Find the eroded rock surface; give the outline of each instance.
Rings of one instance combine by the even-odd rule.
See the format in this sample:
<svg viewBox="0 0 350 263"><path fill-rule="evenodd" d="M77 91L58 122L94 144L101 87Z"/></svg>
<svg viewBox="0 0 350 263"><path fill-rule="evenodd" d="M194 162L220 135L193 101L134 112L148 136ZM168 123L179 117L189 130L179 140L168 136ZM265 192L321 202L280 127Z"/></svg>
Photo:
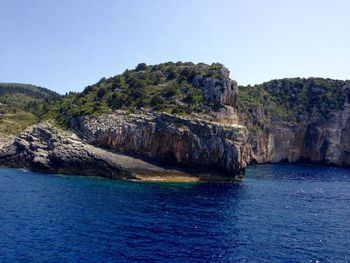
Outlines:
<svg viewBox="0 0 350 263"><path fill-rule="evenodd" d="M139 179L149 181L159 180L172 181L221 180L234 180L243 170L242 161L242 154L240 144L244 142L244 137L235 130L217 126L211 126L207 123L183 121L181 127L162 121L153 119L155 116L146 116L142 119L123 115L103 115L98 118L94 118L82 120L81 125L85 125L81 132L89 140L83 140L74 133L60 130L47 123L38 124L27 129L17 137L8 138L2 141L0 148L0 165L18 168L26 168L34 171L67 174L89 175L120 179ZM221 169L223 173L218 173L204 169L202 167ZM190 166L182 167L177 167L173 164L185 164ZM134 157L112 151L133 154ZM195 129L199 129L197 134L192 133ZM195 166L202 163L203 167ZM135 156L146 157L141 159ZM161 160L167 161L162 164ZM220 136L224 136L221 140Z"/></svg>
<svg viewBox="0 0 350 263"><path fill-rule="evenodd" d="M343 90L345 94L349 94L345 101L339 110L330 110L327 115L321 112L315 107L308 113L304 113L302 117L292 121L282 121L267 115L261 107L252 108L253 120L246 124L252 127L265 127L254 132L250 132L248 141L252 146L252 159L259 163L274 163L282 161L293 162L303 162L342 166L350 166L350 81L344 82ZM319 93L320 91L314 91Z"/></svg>
<svg viewBox="0 0 350 263"><path fill-rule="evenodd" d="M138 156L142 156L160 160L170 161L185 166L194 166L205 168L212 169L234 175L242 173L249 162L249 147L246 143L247 137L247 131L244 126L236 125L223 125L206 121L191 119L163 113L149 113L145 112L137 114L127 114L121 111L116 114L104 114L98 117L89 117L75 118L71 120L72 126L83 137L91 143L106 148L112 149L122 153L126 153Z"/></svg>
<svg viewBox="0 0 350 263"><path fill-rule="evenodd" d="M62 132L48 124L39 124L29 128L17 137L11 139L2 144L0 150L0 164L12 167L25 168L35 171L67 174L90 175L122 179L137 179L138 175L157 174L162 174L165 176L170 173L182 173L174 170L168 170L161 167L139 159L115 153L96 147L85 142L80 139L73 133Z"/></svg>

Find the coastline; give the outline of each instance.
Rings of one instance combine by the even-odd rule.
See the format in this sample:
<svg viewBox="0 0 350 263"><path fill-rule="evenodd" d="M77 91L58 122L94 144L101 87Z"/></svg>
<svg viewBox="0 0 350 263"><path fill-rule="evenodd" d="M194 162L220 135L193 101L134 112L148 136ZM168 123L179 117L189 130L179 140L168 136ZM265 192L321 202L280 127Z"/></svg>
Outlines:
<svg viewBox="0 0 350 263"><path fill-rule="evenodd" d="M9 136L5 138L0 138L0 165L4 167L22 169L37 172L69 175L90 176L105 178L145 182L184 183L213 182L240 182L243 178L244 170L240 173L230 173L213 168L207 168L199 166L182 166L179 164L169 162L167 163L157 159L136 157L131 155L117 153L111 149L102 148L91 144L81 139L71 131L64 132L47 123L42 123L30 127L23 132L17 137ZM298 164L329 167L335 165L330 165L319 163L314 163L313 162L293 162ZM255 165L273 164L270 162L258 163ZM294 164L290 162L273 162L277 163ZM250 163L249 167L256 164ZM342 167L346 168L346 166L337 166Z"/></svg>
<svg viewBox="0 0 350 263"><path fill-rule="evenodd" d="M25 169L36 172L72 175L95 176L113 179L132 180L150 182L190 182L213 181L233 181L237 180L236 176L227 174L224 176L214 170L200 170L195 167L185 168L173 163L164 163L153 159L144 159L114 152L110 149L101 148L85 142L72 132L63 132L46 123L42 123L30 127L23 132L18 136L4 141L0 146L0 165L5 167L21 169Z"/></svg>

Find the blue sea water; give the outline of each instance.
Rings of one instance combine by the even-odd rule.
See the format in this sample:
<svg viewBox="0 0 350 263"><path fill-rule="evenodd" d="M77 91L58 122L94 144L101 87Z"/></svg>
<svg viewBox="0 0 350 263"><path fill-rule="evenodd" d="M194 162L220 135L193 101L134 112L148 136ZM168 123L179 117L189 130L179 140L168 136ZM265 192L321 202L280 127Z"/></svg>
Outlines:
<svg viewBox="0 0 350 263"><path fill-rule="evenodd" d="M307 166L277 165L266 165L248 168L245 179L240 183L192 183L180 184L144 183L108 180L90 177L54 176L4 168L0 168L0 262L346 262L350 261L350 170L344 169Z"/></svg>

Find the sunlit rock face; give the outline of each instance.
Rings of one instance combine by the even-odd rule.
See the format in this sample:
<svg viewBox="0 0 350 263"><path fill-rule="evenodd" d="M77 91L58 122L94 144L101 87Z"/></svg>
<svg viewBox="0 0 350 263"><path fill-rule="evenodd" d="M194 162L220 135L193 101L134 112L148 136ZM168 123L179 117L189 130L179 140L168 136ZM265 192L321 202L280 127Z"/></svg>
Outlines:
<svg viewBox="0 0 350 263"><path fill-rule="evenodd" d="M226 79L206 78L196 77L193 82L194 86L201 87L204 92L204 97L208 100L216 103L233 107L237 107L237 102L238 92L237 83L230 79Z"/></svg>
<svg viewBox="0 0 350 263"><path fill-rule="evenodd" d="M346 81L343 87L345 93L349 94L344 101L339 110L331 110L326 116L315 108L296 122L284 122L271 118L271 116L267 116L261 108L256 108L253 114L255 123L259 123L259 120L267 124L265 128L254 133L250 133L248 141L252 146L252 159L259 163L287 161L290 162L307 162L331 165L346 166L350 166L350 82Z"/></svg>
<svg viewBox="0 0 350 263"><path fill-rule="evenodd" d="M36 171L65 174L98 176L119 179L136 179L137 175L148 174L160 174L164 176L175 173L178 171L164 169L164 168L139 159L111 152L88 143L80 139L76 134L58 129L47 123L43 123L29 127L18 136L8 139L0 145L0 165L5 165L11 167L24 168Z"/></svg>
<svg viewBox="0 0 350 263"><path fill-rule="evenodd" d="M85 138L91 143L118 151L124 153L162 160L169 161L186 166L194 166L204 168L213 169L233 175L242 173L248 162L250 156L249 147L246 143L247 139L247 131L244 126L236 125L226 125L172 115L164 113L141 113L128 115L120 111L118 114L104 114L98 117L85 117L72 120L72 126Z"/></svg>
<svg viewBox="0 0 350 263"><path fill-rule="evenodd" d="M238 121L237 113L238 89L237 82L229 78L230 73L228 69L222 65L220 65L219 74L220 78L210 77L204 78L199 76L195 76L192 83L196 87L200 87L204 91L204 95L205 99L218 105L218 110L210 113L218 120L223 121L229 123L237 123Z"/></svg>

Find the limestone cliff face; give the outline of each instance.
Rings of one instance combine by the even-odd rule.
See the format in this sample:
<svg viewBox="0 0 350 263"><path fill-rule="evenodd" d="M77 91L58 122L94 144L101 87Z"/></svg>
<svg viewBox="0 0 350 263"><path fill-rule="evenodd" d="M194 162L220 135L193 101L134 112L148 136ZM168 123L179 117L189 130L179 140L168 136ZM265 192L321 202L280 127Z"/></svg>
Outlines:
<svg viewBox="0 0 350 263"><path fill-rule="evenodd" d="M196 87L201 87L203 90L205 99L212 102L233 107L237 107L237 102L238 92L237 83L234 81L228 78L229 71L227 69L223 68L228 72L223 75L226 79L208 78L203 78L199 76L196 76L193 81L193 85Z"/></svg>
<svg viewBox="0 0 350 263"><path fill-rule="evenodd" d="M322 114L315 108L308 114L304 114L304 117L296 121L282 121L268 117L260 107L255 108L253 122L249 125L257 125L261 121L265 122L265 128L250 133L248 141L252 146L252 159L259 163L287 161L290 162L297 162L301 161L331 165L346 166L350 166L350 96L345 101L340 110L332 111L326 116ZM343 88L350 95L350 82L346 82Z"/></svg>
<svg viewBox="0 0 350 263"><path fill-rule="evenodd" d="M104 114L98 117L86 117L76 118L71 120L72 126L85 138L91 143L120 152L162 160L169 161L185 166L195 166L203 168L212 168L233 175L241 173L249 162L250 155L249 147L246 143L247 137L247 131L243 126L237 125L223 125L206 121L195 120L164 113L149 113L145 112L137 114L128 115L120 111L116 114Z"/></svg>
<svg viewBox="0 0 350 263"><path fill-rule="evenodd" d="M192 83L194 87L197 87L202 89L204 93L204 97L207 101L212 102L220 106L217 111L211 111L210 114L214 116L218 120L224 121L231 124L238 122L237 110L238 89L237 82L229 78L230 71L222 66L220 69L220 73L221 79L211 77L207 77L195 76Z"/></svg>
<svg viewBox="0 0 350 263"><path fill-rule="evenodd" d="M204 94L205 98L209 101L211 101L221 106L219 110L212 113L216 119L225 121L228 123L238 123L237 111L236 110L237 106L238 90L237 83L229 78L220 80L212 78L206 78L203 82L203 86Z"/></svg>
<svg viewBox="0 0 350 263"><path fill-rule="evenodd" d="M79 175L88 175L105 177L117 179L132 179L151 180L155 175L159 180L166 178L171 181L174 176L180 180L185 180L192 179L191 175L173 167L166 167L157 165L153 163L103 149L90 144L80 139L76 134L56 129L50 124L46 123L42 123L30 127L18 136L9 138L0 142L0 165L18 168L25 168L34 171L66 174ZM197 178L201 176L197 174ZM205 180L208 178L201 178Z"/></svg>

